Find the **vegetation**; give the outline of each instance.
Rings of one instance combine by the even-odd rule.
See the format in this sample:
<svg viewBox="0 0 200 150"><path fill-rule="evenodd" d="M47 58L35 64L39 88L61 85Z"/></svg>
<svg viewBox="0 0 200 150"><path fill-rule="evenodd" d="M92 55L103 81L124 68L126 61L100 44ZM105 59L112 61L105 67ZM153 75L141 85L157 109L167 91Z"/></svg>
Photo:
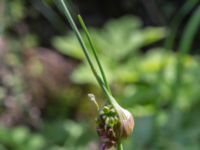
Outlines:
<svg viewBox="0 0 200 150"><path fill-rule="evenodd" d="M199 118L200 112L200 65L199 54L200 50L199 43L200 11L198 0L180 1L181 5L176 1L155 1L149 2L149 7L142 2L128 0L112 4L105 2L101 2L104 7L107 16L98 9L94 9L80 1L68 1L72 13L80 12L88 26L97 54L102 65L112 92L119 104L133 114L135 122L135 127L132 136L123 142L125 150L165 149L198 150L200 146L199 142L200 136L200 122ZM94 94L99 105L103 107L107 100L96 83L91 71L86 62L80 46L75 36L71 30L66 28L64 16L61 11L62 7L58 1L48 0L32 0L28 1L22 0L9 1L4 0L0 2L0 129L0 150L23 150L27 149L34 150L96 150L99 146L99 139L95 129L96 124L94 118L98 115L96 109L87 96L89 92ZM91 55L92 50L85 34L80 28L80 32ZM90 1L93 6L100 5L95 1ZM86 7L91 11L90 15L85 11ZM115 5L116 10L111 6ZM102 71L98 71L99 76Z"/></svg>

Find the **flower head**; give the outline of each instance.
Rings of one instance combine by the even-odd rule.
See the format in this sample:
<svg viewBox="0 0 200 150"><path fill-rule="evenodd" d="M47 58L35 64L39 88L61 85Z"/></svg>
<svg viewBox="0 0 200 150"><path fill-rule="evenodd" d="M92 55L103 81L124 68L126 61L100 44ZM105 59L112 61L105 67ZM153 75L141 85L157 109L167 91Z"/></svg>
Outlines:
<svg viewBox="0 0 200 150"><path fill-rule="evenodd" d="M99 112L98 116L96 120L97 126L97 132L100 138L100 150L105 150L117 145L118 142L123 138L125 138L129 136L132 132L134 125L134 123L132 115L126 110L120 107L119 106L117 110L111 105L105 105L101 110L100 108Z"/></svg>

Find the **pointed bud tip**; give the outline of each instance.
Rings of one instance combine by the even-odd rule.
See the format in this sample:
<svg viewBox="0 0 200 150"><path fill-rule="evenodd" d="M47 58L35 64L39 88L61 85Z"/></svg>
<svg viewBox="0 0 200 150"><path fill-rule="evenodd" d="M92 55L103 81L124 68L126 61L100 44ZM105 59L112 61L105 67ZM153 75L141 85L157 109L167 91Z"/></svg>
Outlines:
<svg viewBox="0 0 200 150"><path fill-rule="evenodd" d="M117 109L116 109L118 113L119 119L120 127L118 135L122 138L126 138L130 136L132 134L134 127L134 119L132 115L129 111L125 109L120 106L121 107L117 107Z"/></svg>
<svg viewBox="0 0 200 150"><path fill-rule="evenodd" d="M122 138L126 138L130 136L132 134L134 127L134 119L131 113L127 110L122 108L123 110L121 111L125 114L121 115L124 117L120 117L121 129L122 130L121 133Z"/></svg>

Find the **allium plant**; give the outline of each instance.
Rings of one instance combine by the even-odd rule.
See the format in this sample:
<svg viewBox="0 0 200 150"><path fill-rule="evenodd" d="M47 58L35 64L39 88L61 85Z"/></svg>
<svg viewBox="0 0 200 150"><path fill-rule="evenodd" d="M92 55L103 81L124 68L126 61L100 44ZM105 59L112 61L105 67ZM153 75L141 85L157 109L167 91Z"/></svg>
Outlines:
<svg viewBox="0 0 200 150"><path fill-rule="evenodd" d="M122 150L123 148L122 144L122 140L130 136L133 130L134 126L134 120L132 115L129 111L125 109L120 106L112 95L111 91L109 86L102 66L99 60L93 43L90 35L83 21L82 17L78 14L78 19L84 31L88 41L92 50L92 53L94 57L97 64L97 67L95 67L94 62L91 58L90 54L82 37L76 25L73 20L69 11L64 1L65 0L60 0L62 5L64 9L64 14L65 14L70 25L76 35L79 42L86 58L93 73L98 83L101 88L107 99L106 105L105 105L101 108L100 109L95 99L94 95L89 94L89 96L95 103L97 105L98 113L96 121L97 128L96 128L98 135L100 139L100 150L104 150L108 149L112 147L116 147L118 150Z"/></svg>

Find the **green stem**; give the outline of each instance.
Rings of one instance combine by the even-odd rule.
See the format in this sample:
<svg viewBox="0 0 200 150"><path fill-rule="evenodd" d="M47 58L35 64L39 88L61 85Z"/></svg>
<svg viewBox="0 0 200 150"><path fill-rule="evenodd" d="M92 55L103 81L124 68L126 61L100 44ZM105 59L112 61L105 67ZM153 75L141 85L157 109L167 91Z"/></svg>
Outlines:
<svg viewBox="0 0 200 150"><path fill-rule="evenodd" d="M198 30L200 26L200 5L195 11L192 16L185 28L180 44L178 50L178 57L176 67L176 80L173 86L174 90L172 97L174 97L176 98L178 94L177 95L182 79L182 75L184 71L183 61L185 54L187 54L191 48L192 43L194 38L197 33Z"/></svg>
<svg viewBox="0 0 200 150"><path fill-rule="evenodd" d="M171 26L171 30L172 30L170 34L166 40L165 43L164 47L168 50L171 50L173 46L173 42L174 43L178 28L183 19L194 7L198 2L200 0L189 0L191 1L186 1L186 2L181 8L178 12L176 16L173 19L170 26Z"/></svg>
<svg viewBox="0 0 200 150"><path fill-rule="evenodd" d="M88 62L93 73L98 83L102 89L102 90L107 97L110 103L114 106L119 106L119 105L114 98L110 92L109 92L104 83L97 73L97 71L96 71L92 61L89 55L89 53L81 36L80 32L79 32L77 27L72 18L67 7L64 2L64 0L61 0L61 2L64 8L65 12L65 14L70 24L70 25L75 33L79 42L84 53Z"/></svg>
<svg viewBox="0 0 200 150"><path fill-rule="evenodd" d="M194 41L193 38L194 40L194 35L197 34L198 28L199 30L200 22L200 5L195 12L193 14L190 20L189 20L184 32L182 38L178 49L180 52L180 54L186 54L190 50L192 42Z"/></svg>
<svg viewBox="0 0 200 150"><path fill-rule="evenodd" d="M98 58L94 45L91 37L85 24L81 16L79 15L78 14L78 19L85 33L88 40L94 56L98 65L99 69L103 79L105 85L108 90L110 91L110 90L106 77L102 66Z"/></svg>
<svg viewBox="0 0 200 150"><path fill-rule="evenodd" d="M117 150L123 150L123 146L121 142L119 142L117 146Z"/></svg>
<svg viewBox="0 0 200 150"><path fill-rule="evenodd" d="M182 6L178 12L172 20L171 25L170 24L171 31L167 39L165 40L164 47L167 51L172 50L174 42L175 42L176 35L179 27L185 16L195 7L199 0L189 0L191 1L186 1L186 3ZM161 69L159 74L158 75L158 79L161 81L158 83L163 82L163 80L164 76L163 76L166 63L167 58L164 58L162 62L161 61L161 65L163 69ZM187 42L191 39L186 36L186 43L189 43ZM185 46L179 46L179 51L182 51L181 48L186 46L184 45ZM182 42L180 42L185 44L185 40L184 43L182 39ZM182 45L184 44L179 44ZM187 40L188 38L189 40L188 40Z"/></svg>
<svg viewBox="0 0 200 150"><path fill-rule="evenodd" d="M77 27L72 18L66 5L65 4L64 0L61 0L61 2L64 8L65 12L65 14L70 24L70 25L75 33L79 42L84 53L93 73L97 80L100 85L102 82L96 71L92 61L89 55L88 51L82 38L80 32L79 32Z"/></svg>

